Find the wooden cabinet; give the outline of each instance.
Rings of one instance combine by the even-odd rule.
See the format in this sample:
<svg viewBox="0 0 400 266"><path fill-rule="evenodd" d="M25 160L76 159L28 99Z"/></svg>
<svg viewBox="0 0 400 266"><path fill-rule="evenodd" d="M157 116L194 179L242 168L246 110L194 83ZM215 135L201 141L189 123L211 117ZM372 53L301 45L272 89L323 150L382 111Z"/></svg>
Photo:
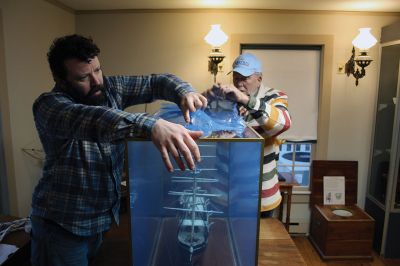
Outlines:
<svg viewBox="0 0 400 266"><path fill-rule="evenodd" d="M310 235L310 241L323 259L372 259L372 246L374 231L374 220L366 213L355 204L357 196L357 174L358 163L355 161L313 161L311 169L312 191L310 200L313 205L312 207ZM323 201L323 176L345 176L345 194L346 205L322 205ZM350 216L338 216L335 211L345 211Z"/></svg>
<svg viewBox="0 0 400 266"><path fill-rule="evenodd" d="M372 243L374 227L374 223L373 219L358 207L356 205L350 206L329 206L315 205L312 215L312 221L310 233L310 239L317 250L323 259L355 258L356 259L361 258L372 259ZM331 211L344 208L354 214L350 217L341 217L336 215Z"/></svg>

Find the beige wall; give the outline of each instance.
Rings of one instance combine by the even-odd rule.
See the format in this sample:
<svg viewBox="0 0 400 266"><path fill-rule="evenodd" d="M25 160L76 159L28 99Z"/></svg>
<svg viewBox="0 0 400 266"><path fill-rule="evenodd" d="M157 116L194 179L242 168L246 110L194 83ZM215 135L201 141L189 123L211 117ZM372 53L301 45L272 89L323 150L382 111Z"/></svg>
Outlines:
<svg viewBox="0 0 400 266"><path fill-rule="evenodd" d="M204 90L212 84L212 77L207 71L207 58L210 48L203 40L210 24L219 23L228 35L253 34L259 35L272 34L330 35L334 36L328 143L327 158L331 159L358 160L360 164L359 202L363 205L366 186L373 114L376 94L377 70L377 61L367 68L367 77L360 80L360 85L356 88L353 79L335 72L336 64L346 62L351 53L351 41L355 36L359 27L368 26L373 28L372 33L379 38L381 27L400 19L399 15L363 14L350 13L270 12L240 11L153 12L86 14L75 15L45 1L37 0L2 0L0 4L3 20L5 71L0 71L7 78L0 83L1 97L0 104L5 130L9 132L5 141L7 170L12 215L28 215L33 189L39 178L41 165L36 161L22 152L21 148L41 148L34 125L31 108L33 101L41 92L48 91L53 84L47 64L45 55L52 40L58 36L75 32L92 36L102 49L101 60L106 74L140 74L169 72L174 73L193 84L199 90ZM225 69L229 69L233 55L232 46L229 42L222 47L226 55ZM376 58L379 50L377 46L371 50L371 55ZM223 82L229 82L229 77L221 75L217 78ZM134 109L138 111L145 110L142 106ZM149 106L147 110L152 111L157 107Z"/></svg>
<svg viewBox="0 0 400 266"><path fill-rule="evenodd" d="M39 162L22 152L22 148L41 148L33 121L32 110L32 103L39 94L50 89L53 83L47 64L46 54L51 41L58 36L75 32L75 18L72 13L41 0L1 0L0 5L3 21L4 52L5 62L4 80L0 83L1 99L0 103L3 119L3 126L6 132L4 140L6 155L7 172L10 200L11 214L24 216L29 213L32 192L40 176L41 166Z"/></svg>
<svg viewBox="0 0 400 266"><path fill-rule="evenodd" d="M336 65L347 61L351 54L351 42L358 32L358 27L372 27L372 33L379 39L381 27L400 19L399 15L392 14L307 12L225 11L215 11L151 12L121 13L82 13L77 16L76 24L78 33L92 36L102 49L101 60L106 74L139 74L169 72L173 73L192 83L199 90L204 90L212 84L212 77L207 71L207 58L210 48L203 40L211 24L222 24L222 28L229 36L242 34L259 35L273 34L292 35L329 35L334 37L333 52L332 73L329 117L321 118L329 120L327 148L326 155L328 159L359 160L359 205L364 206L374 108L376 96L376 87L378 72L378 64L376 59L367 69L367 76L360 80L359 86L355 87L355 79L336 73ZM226 55L225 69L229 69L232 59L232 43L227 43L222 47ZM371 51L372 57L377 58L379 53L379 46L375 46ZM229 77L220 75L218 79L223 82L229 82ZM150 106L148 110L155 110L155 106ZM134 109L138 111L145 109L142 107ZM268 83L268 76L263 79Z"/></svg>

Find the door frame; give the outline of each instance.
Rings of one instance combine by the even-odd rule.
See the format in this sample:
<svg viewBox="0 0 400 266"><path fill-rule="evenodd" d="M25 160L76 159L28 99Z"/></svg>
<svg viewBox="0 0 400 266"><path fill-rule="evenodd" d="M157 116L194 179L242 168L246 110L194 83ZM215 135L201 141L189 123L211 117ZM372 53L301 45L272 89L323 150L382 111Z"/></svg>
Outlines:
<svg viewBox="0 0 400 266"><path fill-rule="evenodd" d="M321 46L321 52L320 79L319 110L317 132L318 140L315 149L315 158L321 160L327 159L329 135L330 113L333 62L333 43L334 39L333 35L290 35L268 34L233 34L230 39L231 49L230 57L232 60L238 56L241 52L243 45L249 46L264 45L285 45L292 46L296 45Z"/></svg>

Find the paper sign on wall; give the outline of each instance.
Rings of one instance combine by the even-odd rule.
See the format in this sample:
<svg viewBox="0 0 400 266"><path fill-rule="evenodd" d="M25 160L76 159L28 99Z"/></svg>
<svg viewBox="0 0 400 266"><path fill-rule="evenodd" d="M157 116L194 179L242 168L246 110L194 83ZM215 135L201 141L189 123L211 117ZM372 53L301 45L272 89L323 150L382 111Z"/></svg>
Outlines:
<svg viewBox="0 0 400 266"><path fill-rule="evenodd" d="M324 205L345 205L345 177L343 176L324 176L323 179L323 187Z"/></svg>

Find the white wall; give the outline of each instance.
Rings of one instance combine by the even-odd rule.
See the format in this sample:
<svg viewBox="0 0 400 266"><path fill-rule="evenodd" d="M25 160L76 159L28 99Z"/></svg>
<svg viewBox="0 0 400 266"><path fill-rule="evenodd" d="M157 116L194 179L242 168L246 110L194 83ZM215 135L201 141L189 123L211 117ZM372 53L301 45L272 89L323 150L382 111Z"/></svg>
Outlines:
<svg viewBox="0 0 400 266"><path fill-rule="evenodd" d="M2 91L1 95L7 95L7 99L1 99L1 107L5 109L9 119L7 123L2 125L9 130L10 138L5 141L6 149L6 160L9 192L10 196L11 214L25 217L29 212L32 192L40 176L41 166L37 161L22 152L21 148L41 148L33 121L32 108L33 101L43 92L51 89L53 83L47 62L46 53L53 39L61 35L75 33L75 18L72 13L41 0L2 0L0 4L3 20L5 67L6 83L0 87Z"/></svg>
<svg viewBox="0 0 400 266"><path fill-rule="evenodd" d="M77 15L77 32L86 35L91 35L102 50L100 57L106 74L137 74L167 72L173 73L192 83L200 91L210 87L212 81L211 76L207 71L207 58L210 48L203 39L209 29L209 24L221 24L224 31L230 36L240 34L273 34L330 35L334 35L332 86L331 90L329 135L327 159L338 160L359 160L359 177L358 200L360 206L364 206L374 108L376 97L376 87L378 72L377 59L366 70L367 74L365 78L361 79L358 87L355 86L355 80L343 74L337 74L336 65L347 61L351 54L351 41L357 34L360 27L371 27L374 35L379 39L380 35L380 28L400 19L399 15L385 15L374 13L306 12L260 11L226 11L222 12L212 11L185 11L177 12L163 12L110 13L106 14L84 13ZM231 62L231 45L229 42L221 47L226 54L225 69L229 70ZM376 45L370 52L372 57L377 58L379 49ZM230 82L229 76L218 76L221 82ZM264 77L265 81L268 85L268 77ZM150 106L149 111L156 109ZM139 111L144 108L135 108Z"/></svg>

